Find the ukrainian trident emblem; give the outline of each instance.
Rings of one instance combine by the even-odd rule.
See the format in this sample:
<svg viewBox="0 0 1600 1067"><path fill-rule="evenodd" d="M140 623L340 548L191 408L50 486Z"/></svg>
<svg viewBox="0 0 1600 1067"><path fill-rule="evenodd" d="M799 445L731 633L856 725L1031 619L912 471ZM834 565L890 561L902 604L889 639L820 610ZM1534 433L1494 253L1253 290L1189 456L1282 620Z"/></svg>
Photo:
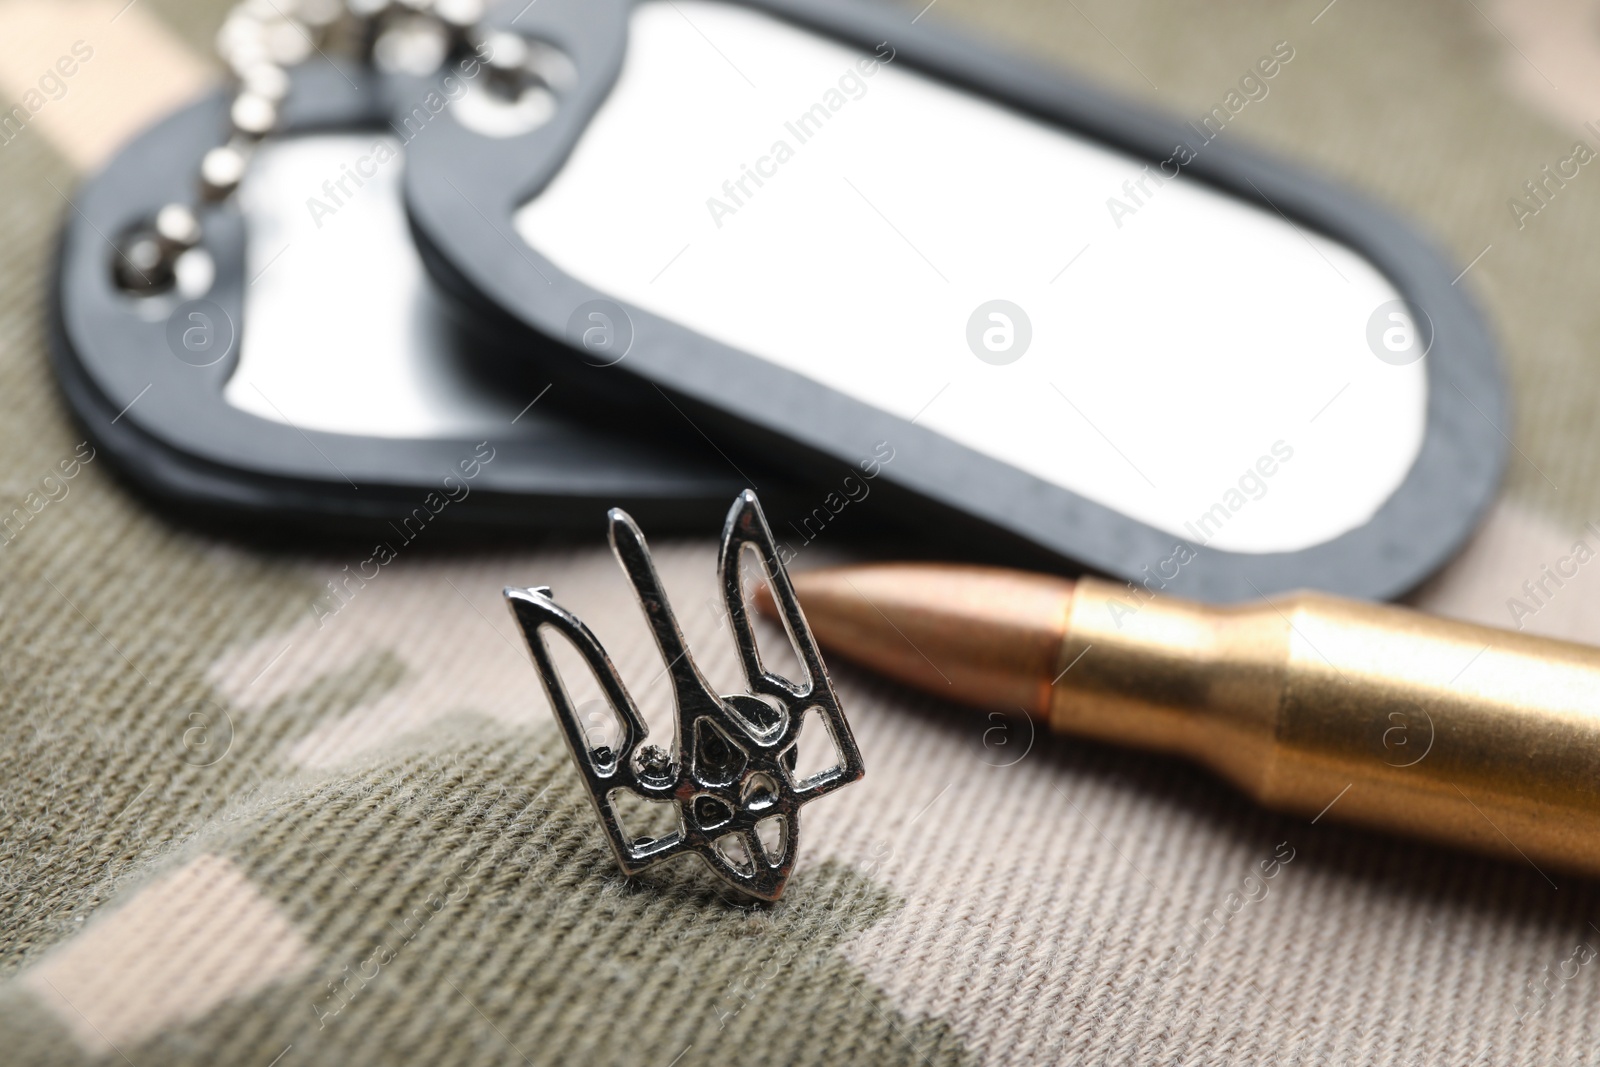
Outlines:
<svg viewBox="0 0 1600 1067"><path fill-rule="evenodd" d="M780 898L796 861L801 806L863 777L862 759L753 491L744 491L730 511L723 530L718 564L721 591L748 692L716 695L696 665L665 596L641 531L627 514L615 508L609 514L611 545L637 596L671 682L676 714L670 747L652 742L641 714L605 651L586 625L555 602L549 587L504 590L510 607L521 628L569 748L621 868L630 875L687 852L697 855L721 878L748 895L771 902ZM746 546L755 549L805 677L798 684L766 669L757 646L740 567ZM567 639L593 674L622 729L616 744L594 744L552 658L547 631ZM658 837L633 837L625 830L617 806L619 791L676 807L677 828ZM802 777L796 770L800 732L808 722L827 732L838 757L834 766Z"/></svg>

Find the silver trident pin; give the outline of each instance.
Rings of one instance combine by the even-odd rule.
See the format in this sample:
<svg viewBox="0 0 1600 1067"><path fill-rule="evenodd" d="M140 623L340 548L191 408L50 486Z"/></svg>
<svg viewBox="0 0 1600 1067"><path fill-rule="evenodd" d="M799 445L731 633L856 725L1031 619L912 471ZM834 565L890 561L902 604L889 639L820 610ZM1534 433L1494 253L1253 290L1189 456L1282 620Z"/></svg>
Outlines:
<svg viewBox="0 0 1600 1067"><path fill-rule="evenodd" d="M625 512L609 511L611 547L632 583L672 683L676 722L670 749L650 742L642 717L603 648L585 624L554 601L548 587L504 590L510 607L521 628L571 752L622 870L630 876L680 854L696 853L723 879L748 895L773 902L781 897L797 857L800 806L863 777L862 759L754 493L746 489L734 503L724 526L719 556L720 582L748 693L715 695L693 660L666 598L641 531ZM755 547L806 677L798 685L764 669L741 582L740 559L746 545ZM622 726L617 746L592 745L546 645L547 628L567 638L592 671ZM630 839L619 819L614 796L625 789L645 800L671 802L677 808L678 828L662 836ZM796 773L799 734L808 718L816 718L829 733L839 760L834 766L803 778Z"/></svg>

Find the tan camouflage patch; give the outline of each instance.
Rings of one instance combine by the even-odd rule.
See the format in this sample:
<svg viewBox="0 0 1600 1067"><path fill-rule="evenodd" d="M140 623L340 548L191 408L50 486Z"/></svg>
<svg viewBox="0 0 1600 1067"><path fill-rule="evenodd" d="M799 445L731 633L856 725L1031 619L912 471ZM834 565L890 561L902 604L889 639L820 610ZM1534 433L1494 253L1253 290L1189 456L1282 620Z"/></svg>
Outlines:
<svg viewBox="0 0 1600 1067"><path fill-rule="evenodd" d="M80 1046L94 1055L121 1051L173 1026L202 1018L219 1004L307 972L318 959L297 928L229 859L205 854L140 889L122 907L89 925L79 936L62 945L18 980L67 1026Z"/></svg>
<svg viewBox="0 0 1600 1067"><path fill-rule="evenodd" d="M131 135L202 91L215 75L165 27L136 4L121 0L8 0L0 5L0 87L11 109L0 116L0 144L35 130L82 171L95 168Z"/></svg>
<svg viewBox="0 0 1600 1067"><path fill-rule="evenodd" d="M1491 508L1488 518L1463 553L1412 600L1421 609L1505 629L1520 629L1533 634L1600 644L1600 522L1591 526L1571 526L1548 519L1506 500Z"/></svg>
<svg viewBox="0 0 1600 1067"><path fill-rule="evenodd" d="M1573 131L1580 130L1589 122L1600 123L1600 4L1594 0L1495 0L1485 5L1484 20L1492 20L1492 32L1505 46L1503 65L1507 84L1522 98ZM1591 147L1597 138L1590 133Z"/></svg>
<svg viewBox="0 0 1600 1067"><path fill-rule="evenodd" d="M304 620L288 631L223 655L207 676L242 712L262 709L300 687L305 678L338 674L379 651L393 655L407 669L404 679L391 689L310 731L293 746L291 758L303 766L328 767L384 745L401 733L417 730L451 711L471 710L516 728L544 728L553 723L537 677L503 600L505 585L554 583L574 609L595 626L651 723L662 723L671 706L659 657L645 630L631 591L607 548L598 547L532 556L477 557L459 562L412 558L403 553L369 580L353 577L351 568L317 569L322 595L308 601ZM698 660L711 678L726 686L737 685L731 641L716 610L714 544L667 544L657 551L657 562Z"/></svg>
<svg viewBox="0 0 1600 1067"><path fill-rule="evenodd" d="M533 680L499 596L508 571L504 560L448 565L399 559L372 580L348 585L347 599L334 615L316 612L310 600L303 621L290 630L224 656L209 673L212 681L242 712L263 708L299 687L307 677L340 674L368 656L384 651L395 656L407 672L400 684L313 730L295 744L291 758L307 766L326 766L382 744L449 711L469 708L498 720L526 727L532 720L533 707L528 682ZM324 581L348 581L343 571L320 574Z"/></svg>

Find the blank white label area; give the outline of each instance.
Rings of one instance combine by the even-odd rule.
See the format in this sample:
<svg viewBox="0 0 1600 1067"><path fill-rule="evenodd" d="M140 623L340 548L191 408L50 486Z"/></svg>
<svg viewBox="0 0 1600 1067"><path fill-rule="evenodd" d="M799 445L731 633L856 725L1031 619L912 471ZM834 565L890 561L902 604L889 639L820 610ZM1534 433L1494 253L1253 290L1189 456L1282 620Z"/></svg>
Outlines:
<svg viewBox="0 0 1600 1067"><path fill-rule="evenodd" d="M400 194L402 160L397 139L379 134L329 134L291 138L262 145L238 195L248 227L244 321L239 362L223 393L228 403L258 416L309 430L399 438L475 437L504 431L521 406L518 397L499 395L470 376L442 297L435 291L409 233Z"/></svg>
<svg viewBox="0 0 1600 1067"><path fill-rule="evenodd" d="M1136 160L942 85L886 57L878 60L754 11L701 0L639 6L621 78L556 179L516 215L521 236L565 271L600 290L876 406L1192 542L1243 552L1287 551L1323 542L1366 522L1402 480L1421 447L1427 389L1422 365L1380 361L1368 343L1369 321L1397 294L1390 283L1352 250L1185 177L1160 182Z"/></svg>

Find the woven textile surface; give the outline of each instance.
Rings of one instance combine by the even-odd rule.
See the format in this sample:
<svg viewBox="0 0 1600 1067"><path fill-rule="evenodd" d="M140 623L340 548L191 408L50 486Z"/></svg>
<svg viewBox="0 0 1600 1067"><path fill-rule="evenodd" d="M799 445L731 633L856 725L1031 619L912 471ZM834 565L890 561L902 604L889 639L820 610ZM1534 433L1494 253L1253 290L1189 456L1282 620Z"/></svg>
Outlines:
<svg viewBox="0 0 1600 1067"><path fill-rule="evenodd" d="M131 131L207 85L220 0L0 0L0 94L15 102L76 39L92 42L96 58L0 154L0 515L27 510L0 547L0 1061L10 1064L631 1064L1542 1064L1599 1063L1600 888L1581 879L1261 811L1198 769L1083 742L1034 737L838 666L834 675L869 768L865 781L812 807L800 866L781 905L738 907L693 863L630 881L619 876L499 595L502 585L549 584L604 640L631 688L659 713L661 665L596 522L595 538L475 552L417 543L329 617L313 605L363 552L321 555L228 542L170 524L125 489L67 416L47 370L44 333L51 248L73 186ZM1600 126L1600 5L1589 0L1299 0L1202 6L1167 0L943 0L922 14L1186 116L1206 113L1279 41L1295 58L1226 133L1335 175L1414 219L1453 260L1502 339L1514 392L1511 460L1502 496L1464 555L1414 598L1429 610L1509 626L1508 601L1599 518L1600 280L1600 178L1584 170L1530 216L1507 203ZM736 662L715 604L714 540L653 541L668 590L706 674L732 692ZM1587 569L1521 620L1528 630L1600 642L1600 582ZM851 545L824 540L795 566L849 557Z"/></svg>

